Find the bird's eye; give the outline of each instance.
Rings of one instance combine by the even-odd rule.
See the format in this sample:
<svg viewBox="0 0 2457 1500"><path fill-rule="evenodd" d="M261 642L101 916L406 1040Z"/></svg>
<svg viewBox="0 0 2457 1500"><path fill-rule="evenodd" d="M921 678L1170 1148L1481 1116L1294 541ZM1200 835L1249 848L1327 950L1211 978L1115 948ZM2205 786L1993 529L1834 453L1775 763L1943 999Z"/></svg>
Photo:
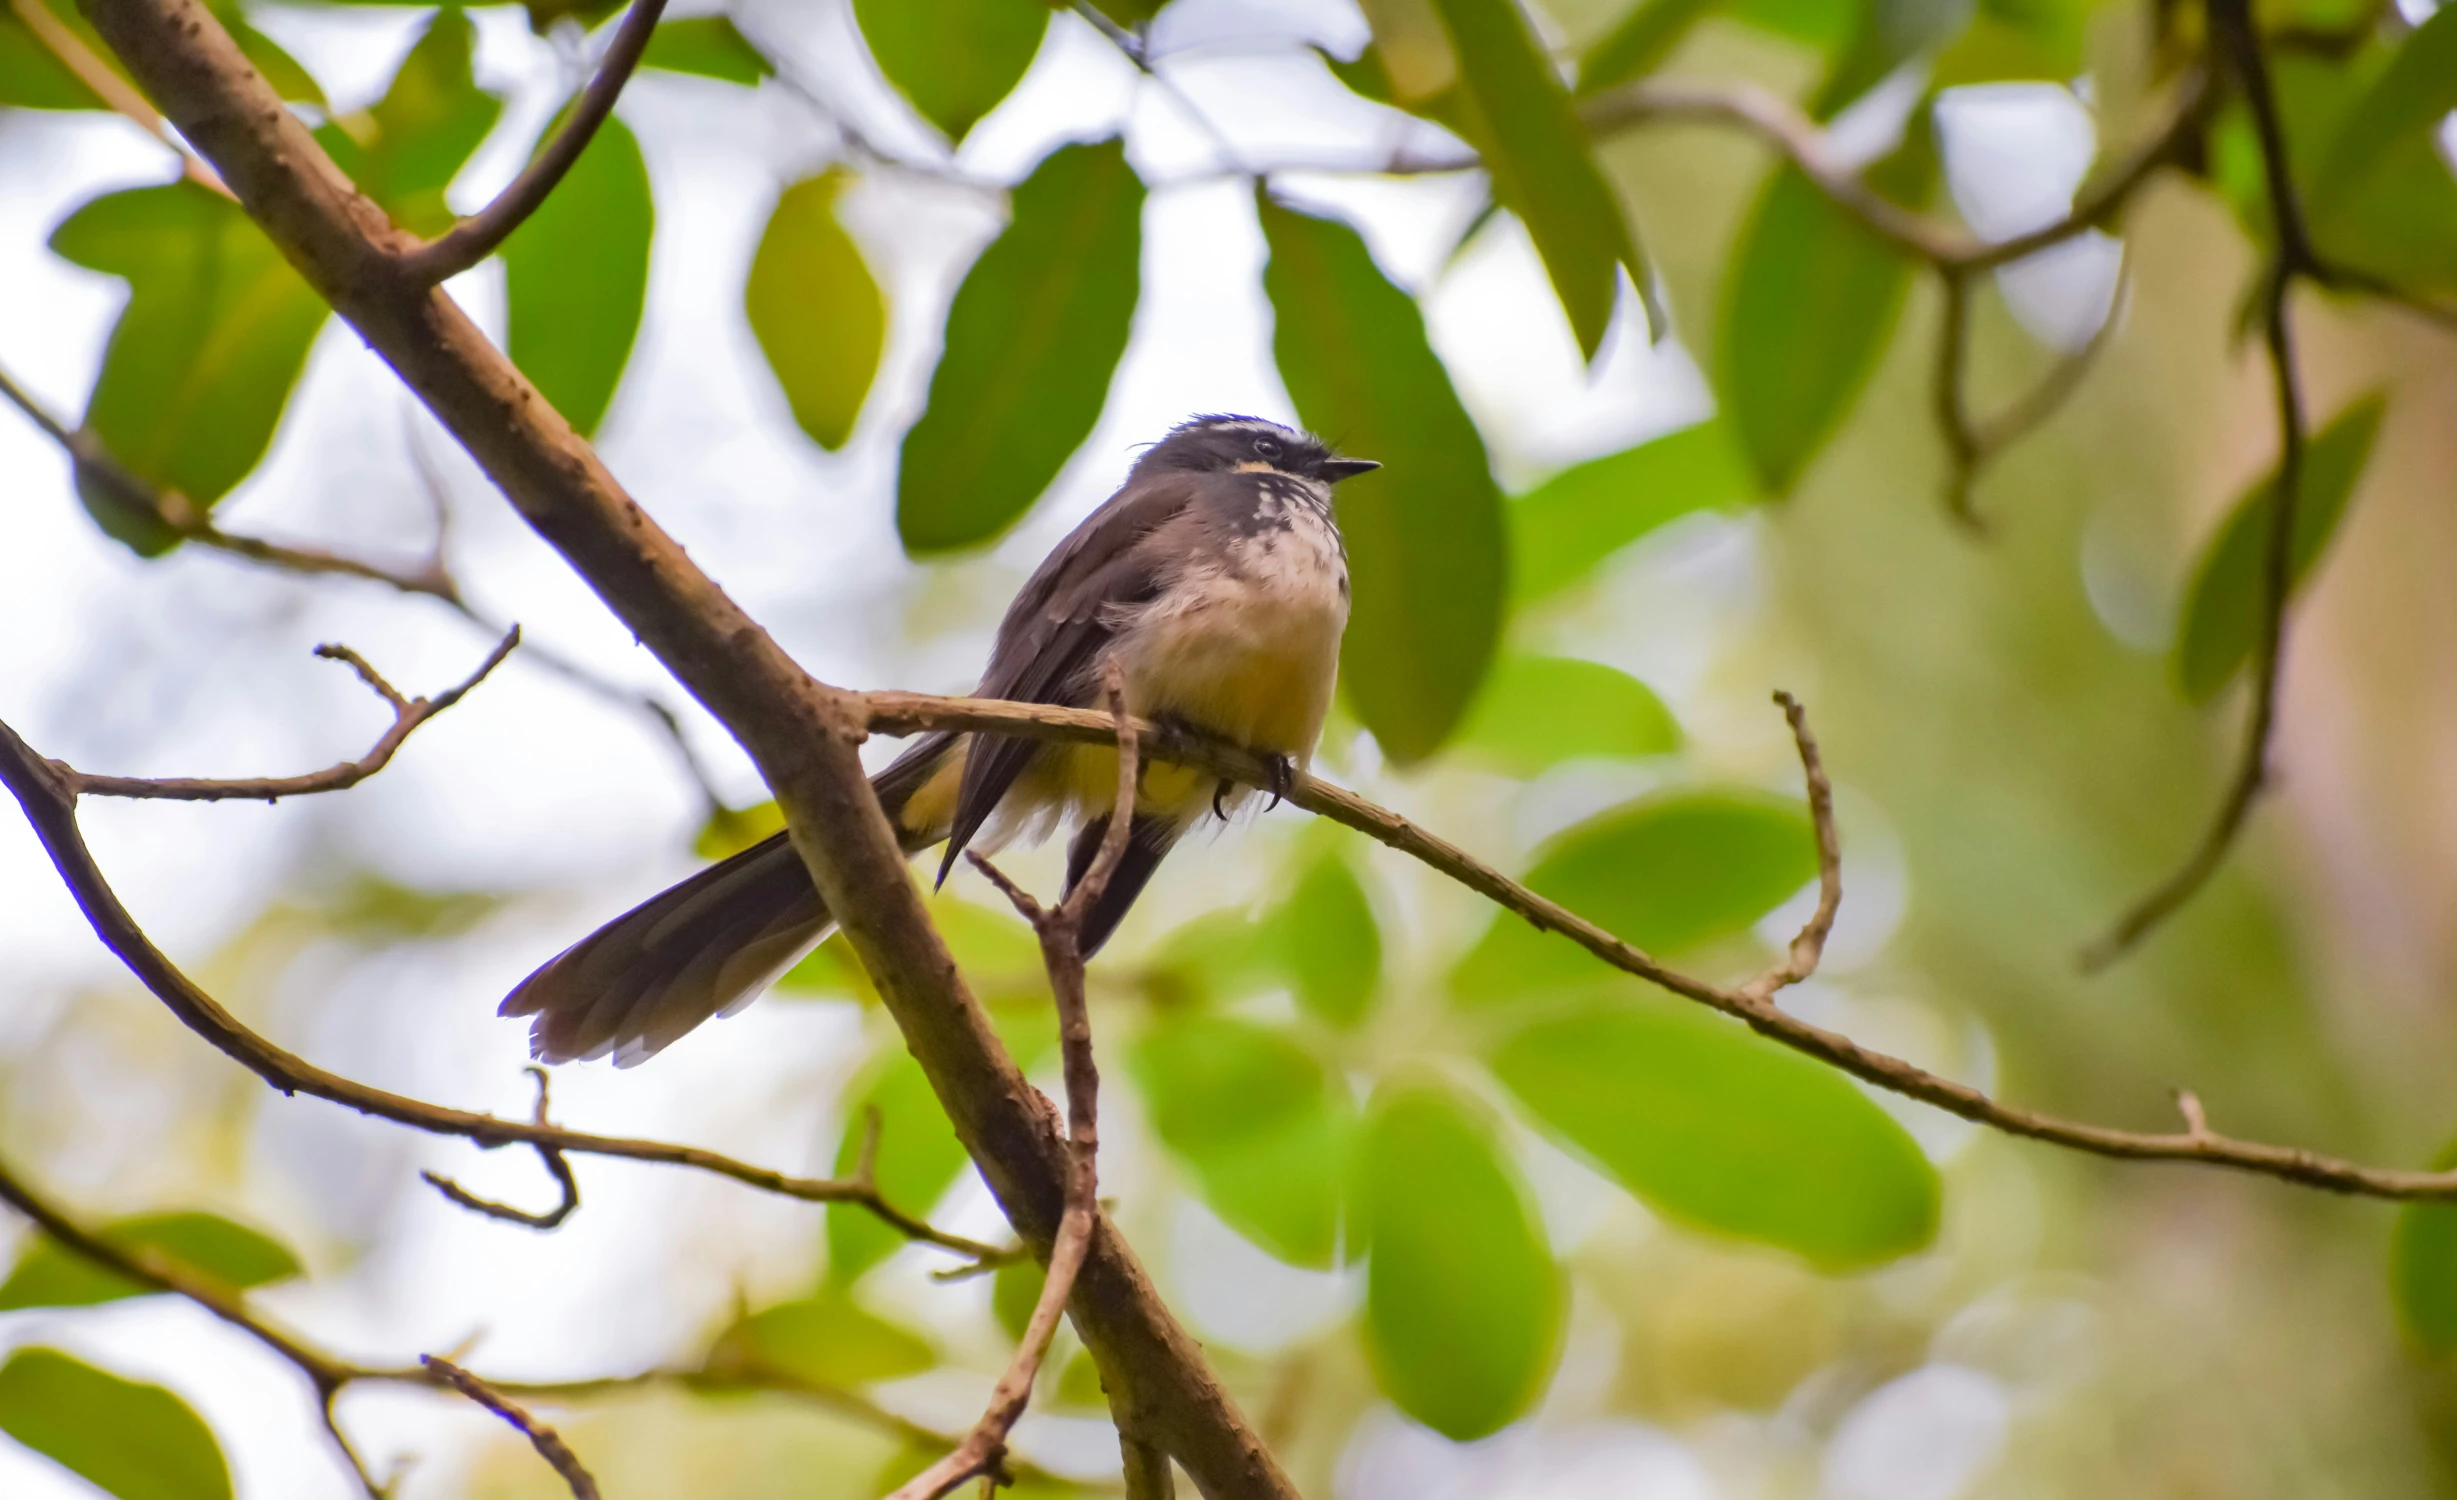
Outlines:
<svg viewBox="0 0 2457 1500"><path fill-rule="evenodd" d="M1282 456L1284 446L1277 440L1267 436L1256 437L1253 443L1253 448L1257 455L1267 460L1276 460Z"/></svg>

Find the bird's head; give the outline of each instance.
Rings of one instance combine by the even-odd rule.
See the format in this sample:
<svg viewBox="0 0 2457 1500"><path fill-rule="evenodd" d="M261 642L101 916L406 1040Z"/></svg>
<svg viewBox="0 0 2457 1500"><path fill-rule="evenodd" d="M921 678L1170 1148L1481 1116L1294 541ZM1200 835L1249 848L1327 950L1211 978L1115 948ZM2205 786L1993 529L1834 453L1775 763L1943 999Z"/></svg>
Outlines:
<svg viewBox="0 0 2457 1500"><path fill-rule="evenodd" d="M1139 458L1136 471L1173 469L1212 472L1272 470L1330 485L1380 467L1377 461L1340 456L1318 438L1263 419L1231 415L1200 415L1180 424Z"/></svg>

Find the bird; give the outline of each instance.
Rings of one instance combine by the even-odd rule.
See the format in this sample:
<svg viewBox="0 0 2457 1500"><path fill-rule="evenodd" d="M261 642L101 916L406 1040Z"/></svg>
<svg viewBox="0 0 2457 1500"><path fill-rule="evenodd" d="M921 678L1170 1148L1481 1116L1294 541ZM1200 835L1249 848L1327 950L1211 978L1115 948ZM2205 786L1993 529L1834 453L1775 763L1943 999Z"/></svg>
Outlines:
<svg viewBox="0 0 2457 1500"><path fill-rule="evenodd" d="M1130 715L1240 744L1266 758L1276 796L1310 760L1332 701L1351 588L1331 487L1381 465L1341 454L1317 437L1259 417L1204 413L1180 423L1138 456L1122 485L1053 549L1014 597L1000 624L975 696L1074 707L1100 706L1113 665ZM530 1051L542 1063L612 1058L618 1068L639 1064L713 1017L735 1014L830 933L834 925L799 856L781 832L658 893L542 964L500 1003L500 1016L531 1018ZM908 857L943 843L940 884L966 848L992 850L1072 825L1064 884L1072 890L1097 853L1117 802L1117 748L941 730L918 738L870 781ZM1251 792L1179 765L1144 764L1123 855L1084 920L1079 943L1087 958L1106 942L1173 845L1208 815L1226 821Z"/></svg>

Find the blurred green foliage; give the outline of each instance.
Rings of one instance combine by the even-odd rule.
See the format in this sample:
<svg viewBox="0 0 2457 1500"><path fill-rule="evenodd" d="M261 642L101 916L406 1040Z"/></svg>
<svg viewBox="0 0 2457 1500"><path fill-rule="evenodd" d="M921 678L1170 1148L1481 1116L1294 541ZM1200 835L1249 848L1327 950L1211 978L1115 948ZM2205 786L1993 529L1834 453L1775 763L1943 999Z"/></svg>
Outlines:
<svg viewBox="0 0 2457 1500"><path fill-rule="evenodd" d="M116 1500L231 1500L232 1487L227 1465L209 1429L182 1400L162 1387L124 1380L50 1348L28 1347L15 1350L0 1368L0 1430L73 1472Z"/></svg>
<svg viewBox="0 0 2457 1500"><path fill-rule="evenodd" d="M771 216L745 283L745 306L750 324L802 430L828 450L841 448L850 436L885 348L887 311L881 290L835 212L836 201L851 179L842 168L832 168L786 188Z"/></svg>
<svg viewBox="0 0 2457 1500"><path fill-rule="evenodd" d="M582 434L595 433L613 399L645 311L654 213L648 173L636 139L619 118L605 120L555 192L505 242L509 354L541 392ZM559 115L538 138L541 151L559 131Z"/></svg>
<svg viewBox="0 0 2457 1500"><path fill-rule="evenodd" d="M190 1212L143 1215L98 1226L95 1233L110 1246L159 1258L233 1289L251 1288L297 1276L302 1267L287 1249L260 1233L214 1214ZM33 1240L0 1286L0 1312L19 1308L87 1306L150 1293L154 1290L93 1262L46 1237Z"/></svg>

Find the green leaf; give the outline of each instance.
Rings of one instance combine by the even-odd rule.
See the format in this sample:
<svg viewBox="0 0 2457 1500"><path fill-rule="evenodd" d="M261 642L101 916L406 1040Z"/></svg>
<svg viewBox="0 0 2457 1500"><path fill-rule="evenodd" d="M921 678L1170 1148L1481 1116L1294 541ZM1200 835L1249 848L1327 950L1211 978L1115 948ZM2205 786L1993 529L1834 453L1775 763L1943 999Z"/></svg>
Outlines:
<svg viewBox="0 0 2457 1500"><path fill-rule="evenodd" d="M383 99L367 111L337 119L316 131L316 137L341 168L403 228L429 238L450 228L456 219L445 200L446 190L498 120L502 102L475 84L471 68L476 29L462 11L453 6L439 11L401 64Z"/></svg>
<svg viewBox="0 0 2457 1500"><path fill-rule="evenodd" d="M1717 0L1637 0L1620 22L1581 56L1576 83L1576 94L1583 99L1655 71L1714 6Z"/></svg>
<svg viewBox="0 0 2457 1500"><path fill-rule="evenodd" d="M945 348L930 385L927 408L904 439L896 519L906 550L917 556L976 546L994 539L1024 514L1090 433L1126 345L1139 291L1143 186L1127 162L1121 140L1060 147L1014 190L1011 223L977 261L957 292L947 318Z"/></svg>
<svg viewBox="0 0 2457 1500"><path fill-rule="evenodd" d="M1147 964L1140 981L1165 1005L1193 1005L1233 1000L1271 989L1283 979L1279 924L1260 921L1243 908L1210 911L1174 928Z"/></svg>
<svg viewBox="0 0 2457 1500"><path fill-rule="evenodd" d="M2395 50L2384 69L2344 115L2312 181L2311 213L2325 219L2359 195L2374 172L2420 138L2427 153L2430 135L2457 106L2457 10L2445 6L2431 13Z"/></svg>
<svg viewBox="0 0 2457 1500"><path fill-rule="evenodd" d="M1941 1189L1936 1173L1906 1130L1840 1073L1695 1006L1651 995L1636 1003L1615 1000L1529 1026L1504 1041L1490 1057L1496 1074L1545 1127L1657 1212L1692 1227L1781 1246L1832 1272L1868 1266L1919 1250L1936 1234Z"/></svg>
<svg viewBox="0 0 2457 1500"><path fill-rule="evenodd" d="M1522 608L1588 579L1611 555L1667 522L1699 510L1734 510L1756 498L1756 487L1725 424L1711 419L1564 470L1509 503L1513 598Z"/></svg>
<svg viewBox="0 0 2457 1500"><path fill-rule="evenodd" d="M232 1487L227 1465L209 1428L184 1401L163 1387L127 1381L48 1348L19 1348L0 1369L0 1430L78 1475L117 1500L230 1500Z"/></svg>
<svg viewBox="0 0 2457 1500"><path fill-rule="evenodd" d="M2412 1201L2400 1207L2391 1238L2390 1289L2401 1323L2412 1340L2429 1354L2441 1355L2457 1348L2457 1202ZM2451 1144L2433 1163L2434 1171L2457 1169L2457 1143Z"/></svg>
<svg viewBox="0 0 2457 1500"><path fill-rule="evenodd" d="M1461 64L1460 96L1471 142L1477 145L1497 197L1524 221L1585 356L1593 361L1609 328L1617 296L1619 268L1626 267L1642 297L1650 295L1651 279L1617 198L1595 162L1588 136L1576 116L1568 91L1519 10L1516 0L1436 0Z"/></svg>
<svg viewBox="0 0 2457 1500"><path fill-rule="evenodd" d="M1802 803L1764 793L1711 788L1654 794L1613 809L1566 831L1542 848L1525 882L1529 887L1653 956L1672 955L1744 933L1803 887L1816 871L1813 835ZM1570 940L1504 914L1451 976L1454 993L1465 1002L1493 1004L1619 974Z"/></svg>
<svg viewBox="0 0 2457 1500"><path fill-rule="evenodd" d="M884 299L859 250L836 216L835 201L851 177L842 168L831 168L786 189L771 216L750 269L744 295L748 320L801 428L823 447L834 451L847 442L877 370L885 344L887 311Z"/></svg>
<svg viewBox="0 0 2457 1500"><path fill-rule="evenodd" d="M1801 43L1822 52L1842 44L1858 21L1863 7L1858 3L1838 3L1834 0L1727 0L1730 16L1757 29Z"/></svg>
<svg viewBox="0 0 2457 1500"><path fill-rule="evenodd" d="M1526 778L1569 760L1596 758L1628 759L1671 753L1682 744L1677 722L1653 691L1632 676L1600 663L1568 658L1529 655L1507 658L1494 671L1456 743L1462 757Z"/></svg>
<svg viewBox="0 0 2457 1500"><path fill-rule="evenodd" d="M116 1221L96 1231L107 1244L126 1250L148 1250L234 1288L247 1289L298 1275L302 1267L285 1247L256 1231L210 1213L184 1212L141 1216ZM46 1236L33 1239L0 1288L0 1312L29 1307L87 1306L151 1293L153 1289L131 1280L72 1251Z"/></svg>
<svg viewBox="0 0 2457 1500"><path fill-rule="evenodd" d="M1434 752L1456 727L1486 672L1500 637L1509 564L1502 503L1482 442L1429 343L1415 301L1383 277L1356 233L1345 225L1293 211L1264 198L1259 209L1271 256L1263 277L1275 314L1274 352L1281 375L1304 421L1358 456L1383 459L1384 468L1341 484L1333 494L1350 564L1354 603L1342 647L1341 680L1349 701L1391 760L1405 766Z"/></svg>
<svg viewBox="0 0 2457 1500"><path fill-rule="evenodd" d="M206 509L213 505L261 461L328 309L234 202L186 180L113 194L86 203L53 233L50 247L72 263L129 280L132 295L113 332L83 421L129 471ZM168 550L178 538L158 521L91 504L105 530L148 556Z"/></svg>
<svg viewBox="0 0 2457 1500"><path fill-rule="evenodd" d="M1048 6L1028 0L854 0L854 14L873 58L882 73L918 111L952 141L959 141L1017 85L1031 64L1048 23Z"/></svg>
<svg viewBox="0 0 2457 1500"><path fill-rule="evenodd" d="M768 1371L824 1385L857 1385L893 1379L934 1368L938 1358L928 1341L867 1311L833 1289L813 1298L772 1306L737 1323L720 1335L707 1357L706 1368L713 1373L737 1375Z"/></svg>
<svg viewBox="0 0 2457 1500"><path fill-rule="evenodd" d="M1940 53L1929 83L1937 90L1974 83L2016 80L2070 81L2087 71L2087 32L2096 0L1980 0L1968 26Z"/></svg>
<svg viewBox="0 0 2457 1500"><path fill-rule="evenodd" d="M1819 120L1829 119L1914 57L1935 47L1962 30L1972 14L1971 0L1861 0L1855 7L1831 7L1855 13L1857 24L1814 101L1810 111Z"/></svg>
<svg viewBox="0 0 2457 1500"><path fill-rule="evenodd" d="M739 809L719 806L713 811L694 838L693 853L700 858L712 861L720 860L741 852L785 829L785 819L776 801L770 800Z"/></svg>
<svg viewBox="0 0 2457 1500"><path fill-rule="evenodd" d="M1828 199L1798 168L1785 165L1772 178L1735 250L1719 343L1719 395L1744 453L1765 491L1788 494L1815 453L1834 432L1875 367L1898 316L1909 283L1911 264ZM1915 119L1905 146L1870 174L1872 183L1897 189L1891 196L1920 199L1933 179L1936 160L1923 115Z"/></svg>
<svg viewBox="0 0 2457 1500"><path fill-rule="evenodd" d="M0 106L50 110L103 109L102 101L26 24L12 5L0 6ZM83 39L92 36L72 4L64 10L53 0L34 0L45 5L53 17ZM98 57L110 57L108 49L95 43L93 49Z"/></svg>
<svg viewBox="0 0 2457 1500"><path fill-rule="evenodd" d="M992 1306L995 1319L1012 1340L1021 1342L1046 1281L1046 1267L1027 1258L1004 1263L993 1274Z"/></svg>
<svg viewBox="0 0 2457 1500"><path fill-rule="evenodd" d="M946 1193L968 1158L918 1063L899 1045L892 1043L852 1110L834 1168L840 1177L855 1170L869 1111L876 1110L879 1124L875 1180L886 1201L910 1215L925 1216ZM857 1204L831 1203L825 1211L829 1285L843 1289L906 1242L903 1236Z"/></svg>
<svg viewBox="0 0 2457 1500"><path fill-rule="evenodd" d="M2175 648L2175 667L2180 687L2190 701L2205 702L2214 697L2252 656L2256 648L2266 599L2266 556L2278 494L2278 476L2274 470L2237 501L2198 564L2187 598ZM2307 442L2290 549L2290 589L2301 583L2318 561L2343 516L2368 455L2385 408L2385 397L2374 395L2351 404Z"/></svg>
<svg viewBox="0 0 2457 1500"><path fill-rule="evenodd" d="M612 400L638 332L646 300L654 216L650 180L636 139L618 118L603 123L561 184L504 244L508 314L508 354L551 404L583 435L594 434ZM559 116L540 137L541 149L562 126Z"/></svg>
<svg viewBox="0 0 2457 1500"><path fill-rule="evenodd" d="M2287 138L2288 158L2302 192L2309 230L2321 258L2335 267L2376 276L2411 294L2457 293L2457 184L2430 128L2413 124L2411 115L2431 108L2451 23L2444 19L2423 54L2410 51L2423 37L2420 31L2394 52L2376 46L2345 61L2281 52L2271 71ZM2226 118L2214 144L2239 163L2234 173L2236 207L2257 242L2271 237L2265 187L2247 114L2239 107ZM2342 153L2347 175L2333 178Z"/></svg>
<svg viewBox="0 0 2457 1500"><path fill-rule="evenodd" d="M1213 1015L1180 1015L1156 1024L1129 1053L1129 1066L1163 1145L1192 1175L1205 1203L1229 1226L1284 1262L1311 1267L1332 1266L1340 1249L1341 1212L1355 1119L1345 1088L1314 1055L1285 1033L1256 1023Z"/></svg>
<svg viewBox="0 0 2457 1500"><path fill-rule="evenodd" d="M1409 1416L1458 1442L1486 1436L1525 1412L1541 1392L1558 1355L1563 1318L1562 1284L1530 1195L1498 1142L1492 1121L1471 1100L1444 1084L1388 1083L1373 1098L1360 1152L1359 1203L1371 1240L1366 1317L1368 1348L1381 1389Z"/></svg>
<svg viewBox="0 0 2457 1500"><path fill-rule="evenodd" d="M775 74L774 64L744 38L731 19L721 14L662 20L652 34L641 61L642 67L707 77L749 86Z"/></svg>
<svg viewBox="0 0 2457 1500"><path fill-rule="evenodd" d="M1371 1008L1380 976L1382 955L1380 934L1370 900L1349 861L1329 850L1315 858L1299 875L1276 921L1296 1001L1305 1012L1330 1025L1348 1029L1363 1020Z"/></svg>

